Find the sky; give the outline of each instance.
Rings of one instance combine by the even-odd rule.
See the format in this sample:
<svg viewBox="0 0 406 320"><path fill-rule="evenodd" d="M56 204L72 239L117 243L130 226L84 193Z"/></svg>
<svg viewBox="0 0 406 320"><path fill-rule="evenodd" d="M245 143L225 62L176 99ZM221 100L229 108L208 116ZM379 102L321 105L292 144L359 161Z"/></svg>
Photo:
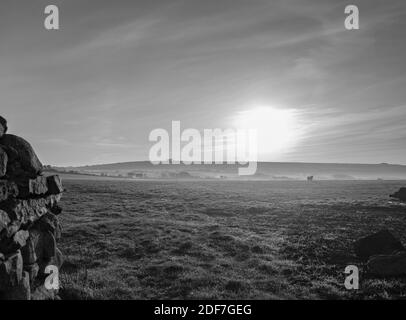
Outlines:
<svg viewBox="0 0 406 320"><path fill-rule="evenodd" d="M183 129L233 128L248 119L255 124L257 118L262 131L269 129L259 145L259 161L282 161L353 163L387 163L406 164L406 2L402 0L203 0L116 0L52 0L43 1L1 0L0 5L0 114L8 120L9 132L23 137L30 141L43 163L64 166L147 160L152 143L147 139L151 131L158 128L170 129L172 121L180 121ZM44 8L50 4L58 5L60 13L60 30L46 30ZM360 13L360 30L346 30L344 9L347 4L357 5ZM269 139L287 142L274 151Z"/></svg>

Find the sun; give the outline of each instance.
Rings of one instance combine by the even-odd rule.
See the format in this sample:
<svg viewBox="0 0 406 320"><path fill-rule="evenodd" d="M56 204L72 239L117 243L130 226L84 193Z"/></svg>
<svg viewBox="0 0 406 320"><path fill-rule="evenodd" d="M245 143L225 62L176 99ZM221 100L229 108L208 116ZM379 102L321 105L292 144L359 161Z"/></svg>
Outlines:
<svg viewBox="0 0 406 320"><path fill-rule="evenodd" d="M264 106L259 106L248 110L239 112L235 118L234 123L237 129L249 130L253 129L257 131L258 139L258 151L260 156L264 156L267 158L279 155L290 150L296 143L299 137L299 132L297 114L295 110L291 109L281 109Z"/></svg>

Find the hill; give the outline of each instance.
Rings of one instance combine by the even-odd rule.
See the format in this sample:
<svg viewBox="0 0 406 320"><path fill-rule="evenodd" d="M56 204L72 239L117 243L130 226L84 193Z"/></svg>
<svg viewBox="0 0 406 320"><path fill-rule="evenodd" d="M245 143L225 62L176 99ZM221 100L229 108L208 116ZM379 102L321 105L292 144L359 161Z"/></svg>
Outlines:
<svg viewBox="0 0 406 320"><path fill-rule="evenodd" d="M119 177L143 179L226 179L271 180L305 180L307 176L314 176L314 180L406 180L406 165L380 164L348 164L326 163L293 163L271 162L262 162L258 163L258 169L254 176L238 177L238 169L242 166L228 164L192 165L176 164L154 165L146 161L141 162L128 162L75 167L53 167L53 170L79 174L97 175L107 177Z"/></svg>

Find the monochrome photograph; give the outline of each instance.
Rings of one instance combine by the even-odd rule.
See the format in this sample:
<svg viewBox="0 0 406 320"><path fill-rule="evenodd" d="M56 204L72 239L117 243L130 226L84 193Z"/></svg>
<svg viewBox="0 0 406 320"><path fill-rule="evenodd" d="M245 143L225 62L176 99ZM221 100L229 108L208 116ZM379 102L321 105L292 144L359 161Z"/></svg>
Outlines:
<svg viewBox="0 0 406 320"><path fill-rule="evenodd" d="M185 318L229 315L251 317L255 312L255 301L296 300L406 300L406 4L405 0L93 0L0 0L0 300L119 300L150 301L150 316Z"/></svg>

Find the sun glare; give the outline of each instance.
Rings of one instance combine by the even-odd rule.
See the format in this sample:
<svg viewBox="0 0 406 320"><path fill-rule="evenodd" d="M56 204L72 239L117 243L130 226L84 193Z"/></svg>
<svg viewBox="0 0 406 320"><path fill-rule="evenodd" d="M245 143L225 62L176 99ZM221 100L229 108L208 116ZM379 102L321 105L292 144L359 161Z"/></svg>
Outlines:
<svg viewBox="0 0 406 320"><path fill-rule="evenodd" d="M293 147L299 137L297 118L295 110L289 109L278 109L270 107L256 107L246 111L239 112L235 120L235 126L239 129L243 129L247 130L252 129L256 129L258 136L258 151L260 156L275 156L287 151Z"/></svg>

